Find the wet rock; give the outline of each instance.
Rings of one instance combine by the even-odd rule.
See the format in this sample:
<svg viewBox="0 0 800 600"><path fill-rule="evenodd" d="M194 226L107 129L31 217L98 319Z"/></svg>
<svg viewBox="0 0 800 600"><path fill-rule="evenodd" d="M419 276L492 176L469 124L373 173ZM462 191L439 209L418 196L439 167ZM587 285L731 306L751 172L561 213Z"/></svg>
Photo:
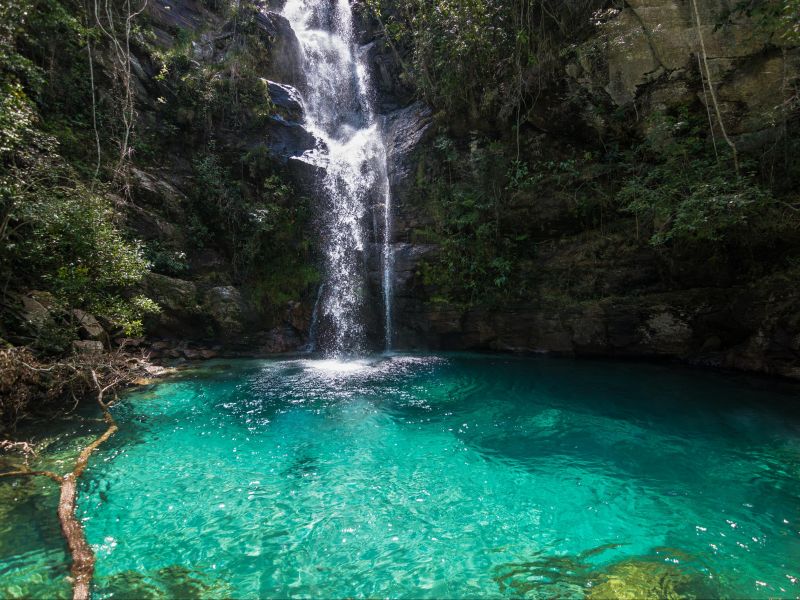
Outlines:
<svg viewBox="0 0 800 600"><path fill-rule="evenodd" d="M358 48L362 58L367 65L372 76L372 83L375 89L377 97L377 108L383 113L388 113L413 102L414 98L414 90L404 82L402 62L396 52L382 35Z"/></svg>
<svg viewBox="0 0 800 600"><path fill-rule="evenodd" d="M325 175L327 164L326 158L320 153L314 150L309 150L298 156L290 157L287 162L287 168L297 190L301 193L313 198L319 193L319 183Z"/></svg>
<svg viewBox="0 0 800 600"><path fill-rule="evenodd" d="M394 196L401 187L410 183L414 165L413 158L414 154L431 130L432 114L429 108L421 102L417 102L409 106L386 115L383 128L385 141L387 149L387 159L389 166L389 174Z"/></svg>
<svg viewBox="0 0 800 600"><path fill-rule="evenodd" d="M393 112L384 117L383 129L387 152L387 162L393 214L392 225L393 229L391 239L396 240L405 239L411 230L425 226L430 223L431 217L429 211L421 210L412 200L411 196L422 155L421 150L425 147L433 132L431 110L425 105L419 102Z"/></svg>
<svg viewBox="0 0 800 600"><path fill-rule="evenodd" d="M401 295L417 272L420 262L434 252L437 247L432 244L418 244L396 243L392 245L394 289L396 294Z"/></svg>
<svg viewBox="0 0 800 600"><path fill-rule="evenodd" d="M317 139L302 125L295 121L289 121L280 115L272 115L269 120L265 133L265 140L257 142L249 148L254 149L263 144L268 154L285 164L295 157L301 156L307 151L316 147Z"/></svg>
<svg viewBox="0 0 800 600"><path fill-rule="evenodd" d="M291 86L267 80L263 80L267 86L271 103L280 111L283 117L290 121L301 121L303 117L303 100L298 90Z"/></svg>
<svg viewBox="0 0 800 600"><path fill-rule="evenodd" d="M303 346L303 340L293 328L288 326L271 329L260 337L260 351L267 354L280 353L295 351Z"/></svg>

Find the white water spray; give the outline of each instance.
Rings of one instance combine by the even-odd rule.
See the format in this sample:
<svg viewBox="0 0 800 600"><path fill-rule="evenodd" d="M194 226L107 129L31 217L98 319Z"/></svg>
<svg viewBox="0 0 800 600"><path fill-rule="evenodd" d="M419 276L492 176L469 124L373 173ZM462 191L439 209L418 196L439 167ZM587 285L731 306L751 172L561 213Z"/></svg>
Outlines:
<svg viewBox="0 0 800 600"><path fill-rule="evenodd" d="M325 206L323 240L325 259L325 283L314 318L325 322L326 339L312 340L313 345L332 354L354 353L362 350L365 340L364 314L366 289L365 240L364 221L372 198L381 198L384 204L383 275L385 346L391 348L391 276L392 260L390 216L391 212L386 150L373 104L372 92L366 63L359 54L353 35L353 18L348 0L288 0L283 11L300 41L307 84L304 93L305 127L320 140L320 148L309 153L308 160L320 164L324 162L326 169L321 185Z"/></svg>

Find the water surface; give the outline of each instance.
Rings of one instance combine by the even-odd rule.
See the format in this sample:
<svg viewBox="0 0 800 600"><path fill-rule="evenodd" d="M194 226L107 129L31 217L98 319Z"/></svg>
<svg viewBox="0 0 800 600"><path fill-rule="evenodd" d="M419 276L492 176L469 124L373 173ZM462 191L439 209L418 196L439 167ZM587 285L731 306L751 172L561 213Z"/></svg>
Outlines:
<svg viewBox="0 0 800 600"><path fill-rule="evenodd" d="M800 593L800 428L796 387L768 385L758 380L651 365L473 355L395 356L348 363L306 359L220 362L184 378L132 393L115 410L121 430L93 459L80 491L79 510L98 555L96 597L463 597L797 597ZM68 595L66 558L55 518L55 486L45 480L1 484L0 595ZM80 443L67 435L48 451L51 464Z"/></svg>

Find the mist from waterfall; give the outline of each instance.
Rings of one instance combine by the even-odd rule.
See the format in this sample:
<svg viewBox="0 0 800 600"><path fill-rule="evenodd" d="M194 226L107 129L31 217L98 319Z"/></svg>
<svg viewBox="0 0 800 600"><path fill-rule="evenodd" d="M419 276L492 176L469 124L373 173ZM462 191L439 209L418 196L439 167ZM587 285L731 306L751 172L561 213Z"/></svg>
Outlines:
<svg viewBox="0 0 800 600"><path fill-rule="evenodd" d="M391 349L391 283L392 255L390 243L391 215L386 150L373 104L373 94L366 62L360 55L354 38L352 13L348 0L288 0L283 10L301 45L306 83L303 90L306 128L318 139L318 148L304 155L305 161L325 167L320 183L322 213L321 218L324 259L324 282L316 308L313 347L333 355L355 354L363 350L366 342L365 303L367 292L366 262L368 234L366 223L370 206L383 204L383 250L381 254L383 275L385 347Z"/></svg>

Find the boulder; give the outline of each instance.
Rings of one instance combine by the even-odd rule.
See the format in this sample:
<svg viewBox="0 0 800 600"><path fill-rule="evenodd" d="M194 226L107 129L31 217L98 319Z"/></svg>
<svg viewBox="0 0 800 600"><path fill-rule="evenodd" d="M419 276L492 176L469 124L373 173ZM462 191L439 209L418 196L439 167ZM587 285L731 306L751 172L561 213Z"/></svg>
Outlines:
<svg viewBox="0 0 800 600"><path fill-rule="evenodd" d="M36 328L42 327L46 323L52 318L50 311L46 306L36 299L31 295L21 296L21 300L23 307L23 315L26 322L32 325Z"/></svg>
<svg viewBox="0 0 800 600"><path fill-rule="evenodd" d="M104 352L104 346L101 341L93 340L76 340L72 342L73 353L78 354L98 354Z"/></svg>
<svg viewBox="0 0 800 600"><path fill-rule="evenodd" d="M181 220L184 216L183 206L188 202L186 196L166 179L169 175L165 172L147 172L132 166L130 170L131 178L131 195L136 205L146 205L155 209L174 220Z"/></svg>
<svg viewBox="0 0 800 600"><path fill-rule="evenodd" d="M261 138L255 144L251 144L249 149L254 150L260 145L265 145L268 154L279 161L286 164L291 158L302 156L306 151L314 149L317 144L317 138L302 125L295 121L290 121L279 114L271 116L266 127L265 139Z"/></svg>
<svg viewBox="0 0 800 600"><path fill-rule="evenodd" d="M143 286L145 294L165 309L172 311L182 311L193 310L197 304L197 286L192 282L153 273L148 273L144 279Z"/></svg>
<svg viewBox="0 0 800 600"><path fill-rule="evenodd" d="M105 335L105 331L103 328L94 316L86 312L79 309L73 309L72 313L78 328L80 334L83 339L96 340L102 339Z"/></svg>
<svg viewBox="0 0 800 600"><path fill-rule="evenodd" d="M212 319L221 337L230 337L238 335L244 331L245 311L245 306L239 289L233 286L218 286L210 289L206 292L203 305L203 309Z"/></svg>

